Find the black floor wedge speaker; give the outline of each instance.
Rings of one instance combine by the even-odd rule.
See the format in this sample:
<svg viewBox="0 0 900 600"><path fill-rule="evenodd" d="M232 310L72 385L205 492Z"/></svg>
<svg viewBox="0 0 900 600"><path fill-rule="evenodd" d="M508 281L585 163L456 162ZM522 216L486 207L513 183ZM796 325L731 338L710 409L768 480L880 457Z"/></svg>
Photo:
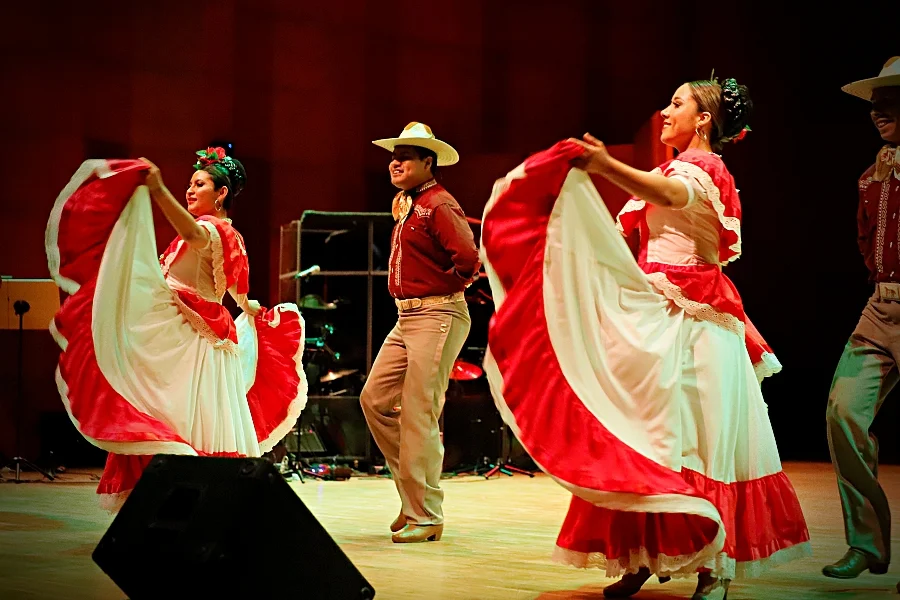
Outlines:
<svg viewBox="0 0 900 600"><path fill-rule="evenodd" d="M154 457L92 554L94 561L131 600L171 600L183 598L231 598L343 600L367 600L375 597L375 591L277 471L264 459L158 455Z"/></svg>

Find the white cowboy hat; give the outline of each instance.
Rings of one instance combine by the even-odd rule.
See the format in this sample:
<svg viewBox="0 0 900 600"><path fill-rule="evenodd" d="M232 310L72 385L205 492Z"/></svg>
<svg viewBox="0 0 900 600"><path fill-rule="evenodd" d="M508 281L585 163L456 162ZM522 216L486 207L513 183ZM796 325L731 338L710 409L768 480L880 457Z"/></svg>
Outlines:
<svg viewBox="0 0 900 600"><path fill-rule="evenodd" d="M895 56L888 60L877 77L857 81L846 85L841 88L843 91L866 100L871 100L873 89L885 87L900 86L900 56Z"/></svg>
<svg viewBox="0 0 900 600"><path fill-rule="evenodd" d="M459 154L452 146L436 138L432 132L431 128L423 123L411 122L404 128L399 137L374 140L372 143L380 147L393 151L396 146L406 145L426 148L434 152L437 156L437 165L441 167L453 165L459 161Z"/></svg>

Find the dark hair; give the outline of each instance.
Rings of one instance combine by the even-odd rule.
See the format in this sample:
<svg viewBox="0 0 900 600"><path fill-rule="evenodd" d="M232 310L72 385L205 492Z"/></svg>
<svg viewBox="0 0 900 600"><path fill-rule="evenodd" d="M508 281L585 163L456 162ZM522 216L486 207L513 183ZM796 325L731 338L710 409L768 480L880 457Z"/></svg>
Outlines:
<svg viewBox="0 0 900 600"><path fill-rule="evenodd" d="M692 95L701 112L709 112L712 116L713 125L710 132L710 145L715 149L720 149L723 144L739 137L744 129L748 126L753 107L747 86L740 85L733 79L726 79L721 84L715 80L697 80L689 83Z"/></svg>
<svg viewBox="0 0 900 600"><path fill-rule="evenodd" d="M227 156L221 160L198 169L206 172L210 175L217 190L223 186L227 186L228 192L221 206L227 211L231 209L234 199L244 188L246 180L246 172L241 162L233 157Z"/></svg>
<svg viewBox="0 0 900 600"><path fill-rule="evenodd" d="M437 154L430 149L419 146L410 146L416 153L420 160L423 160L428 157L432 157L431 170L432 176L437 177L438 171L438 163Z"/></svg>

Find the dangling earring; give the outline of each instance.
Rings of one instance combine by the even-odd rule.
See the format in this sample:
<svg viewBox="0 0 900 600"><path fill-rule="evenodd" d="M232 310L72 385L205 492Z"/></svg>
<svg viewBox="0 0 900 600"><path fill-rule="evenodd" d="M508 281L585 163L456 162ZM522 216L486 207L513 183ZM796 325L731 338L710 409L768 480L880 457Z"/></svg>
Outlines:
<svg viewBox="0 0 900 600"><path fill-rule="evenodd" d="M220 200L217 199L214 204L216 211L220 211L222 209L222 205Z"/></svg>
<svg viewBox="0 0 900 600"><path fill-rule="evenodd" d="M707 137L705 133L700 131L698 126L696 127L695 128L695 134L700 138L704 140L706 140Z"/></svg>

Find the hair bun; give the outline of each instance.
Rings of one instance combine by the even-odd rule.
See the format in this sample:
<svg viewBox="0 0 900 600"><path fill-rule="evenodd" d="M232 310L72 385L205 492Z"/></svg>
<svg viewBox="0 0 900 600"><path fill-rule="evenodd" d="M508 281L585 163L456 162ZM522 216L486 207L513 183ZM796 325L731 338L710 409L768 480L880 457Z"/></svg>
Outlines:
<svg viewBox="0 0 900 600"><path fill-rule="evenodd" d="M231 190L234 196L236 196L244 189L246 181L246 173L244 167L238 160L226 155L225 157L221 159L220 163L228 172L233 189Z"/></svg>
<svg viewBox="0 0 900 600"><path fill-rule="evenodd" d="M734 78L730 78L721 83L721 100L722 112L724 117L722 127L722 141L730 141L739 137L748 125L753 106L747 86L739 85Z"/></svg>

